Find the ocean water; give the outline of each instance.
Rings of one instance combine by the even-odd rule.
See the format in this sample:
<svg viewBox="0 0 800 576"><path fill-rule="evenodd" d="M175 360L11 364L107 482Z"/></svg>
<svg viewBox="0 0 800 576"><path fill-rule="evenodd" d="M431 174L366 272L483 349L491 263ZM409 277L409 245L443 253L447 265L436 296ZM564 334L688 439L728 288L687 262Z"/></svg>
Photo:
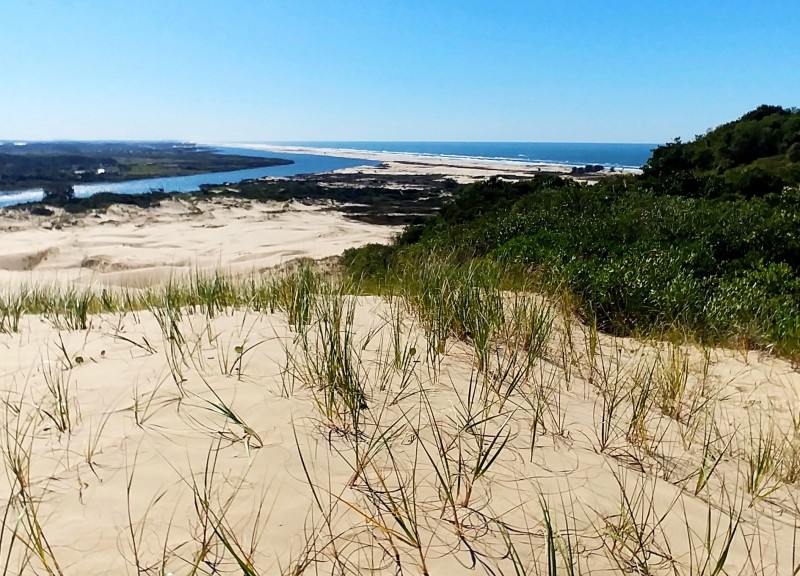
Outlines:
<svg viewBox="0 0 800 576"><path fill-rule="evenodd" d="M657 144L639 143L559 143L537 142L390 142L328 141L311 141L307 142L272 142L268 144L381 152L410 153L433 156L460 157L550 163L569 165L601 164L607 167L630 168L639 168L647 162Z"/></svg>
<svg viewBox="0 0 800 576"><path fill-rule="evenodd" d="M201 185L232 183L269 176L276 177L284 177L323 172L363 165L378 165L375 161L319 155L274 153L262 151L231 148L219 148L220 153L293 160L294 164L236 171L208 173L189 176L132 180L127 182L82 184L74 186L76 197L88 197L101 192L107 192L119 194L142 194L158 189L170 192L191 192L199 190ZM0 207L42 200L43 194L41 188L12 191L0 191Z"/></svg>

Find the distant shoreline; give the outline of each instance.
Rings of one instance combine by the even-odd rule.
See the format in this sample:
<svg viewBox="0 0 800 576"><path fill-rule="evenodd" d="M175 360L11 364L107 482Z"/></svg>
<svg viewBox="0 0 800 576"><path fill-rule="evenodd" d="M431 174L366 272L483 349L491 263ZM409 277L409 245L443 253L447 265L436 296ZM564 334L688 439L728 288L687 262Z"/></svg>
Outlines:
<svg viewBox="0 0 800 576"><path fill-rule="evenodd" d="M574 161L525 158L515 158L504 156L402 150L376 150L364 148L315 145L304 144L248 143L235 143L213 144L203 143L207 146L220 146L276 153L297 153L344 157L385 162L398 161L430 163L452 163L486 167L537 167L549 172L556 171L568 171L572 168L588 165L600 164L608 168L613 167L616 172L633 173L639 172L645 160L639 166L589 157L590 153L583 157ZM500 152L488 149L484 152ZM647 143L640 146L652 146Z"/></svg>
<svg viewBox="0 0 800 576"><path fill-rule="evenodd" d="M573 168L583 164L569 164L480 158L464 156L434 155L399 152L381 152L340 148L320 148L300 146L242 143L226 143L224 147L255 150L277 154L306 154L350 158L381 162L379 167L356 167L334 171L340 173L364 172L369 173L437 175L452 178L460 183L468 183L493 176L506 177L533 177L540 174L550 174L570 176ZM641 174L641 169L615 167L612 171L607 169L588 178L579 178L585 180L616 174ZM211 146L224 146L221 144L204 144Z"/></svg>
<svg viewBox="0 0 800 576"><path fill-rule="evenodd" d="M105 192L123 195L141 195L155 190L160 191L183 193L200 190L203 185L219 185L231 182L235 183L269 176L284 177L309 173L324 173L337 169L361 164L350 158L335 158L330 156L290 154L280 160L280 165L272 165L261 168L220 172L205 172L188 176L147 178L130 180L123 182L76 184L73 187L76 198L84 198ZM0 191L0 207L4 207L41 201L45 192L40 186L36 188ZM252 156L254 161L267 160L275 160L258 154L252 154L251 150L239 149L246 155ZM216 156L236 156L235 151L231 152L217 151Z"/></svg>
<svg viewBox="0 0 800 576"><path fill-rule="evenodd" d="M238 143L197 143L206 150L226 151L229 155L237 150L290 156L294 158L309 157L351 160L351 165L342 167L326 166L309 166L307 170L299 170L298 174L370 175L377 178L415 175L453 180L460 184L467 184L493 177L499 177L514 180L532 178L541 175L558 175L590 183L617 174L639 174L642 170L616 166L599 170L601 164L595 164L597 169L585 172L572 170L591 164L585 163L566 163L463 156L443 154L399 152L268 144ZM210 174L214 176L225 176L218 182L207 180L210 175L205 173L187 177L146 179L127 182L84 184L75 186L75 196L81 198L104 192L139 195L148 191L136 188L146 183L150 190L181 193L200 189L201 185L234 182L270 177L275 167L268 167L270 174L257 174L246 171ZM0 192L0 207L39 202L44 194L39 187L25 190L11 190ZM192 181L189 187L175 182ZM287 176L278 172L273 177L282 178Z"/></svg>

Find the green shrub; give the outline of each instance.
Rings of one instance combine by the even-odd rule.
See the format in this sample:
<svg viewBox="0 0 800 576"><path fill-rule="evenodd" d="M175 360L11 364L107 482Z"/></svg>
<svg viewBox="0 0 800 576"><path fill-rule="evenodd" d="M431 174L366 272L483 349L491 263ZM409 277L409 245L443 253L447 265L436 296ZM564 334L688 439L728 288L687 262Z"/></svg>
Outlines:
<svg viewBox="0 0 800 576"><path fill-rule="evenodd" d="M770 347L787 354L800 354L800 279L800 192L788 188L778 193L699 198L654 194L643 181L628 177L609 179L590 187L562 180L557 186L545 179L522 183L491 181L465 188L465 195L422 226L410 229L391 247L368 247L347 252L345 264L353 274L385 278L399 268L442 256L461 264L488 257L514 269L519 285L535 280L543 291L571 291L582 314L597 319L599 327L621 335L639 331L691 333L710 343L740 338L754 346Z"/></svg>
<svg viewBox="0 0 800 576"><path fill-rule="evenodd" d="M385 245L373 243L364 246L359 249L347 249L342 256L342 261L345 267L351 276L356 279L365 279L380 280L384 278L391 265L394 260L394 251L392 247Z"/></svg>

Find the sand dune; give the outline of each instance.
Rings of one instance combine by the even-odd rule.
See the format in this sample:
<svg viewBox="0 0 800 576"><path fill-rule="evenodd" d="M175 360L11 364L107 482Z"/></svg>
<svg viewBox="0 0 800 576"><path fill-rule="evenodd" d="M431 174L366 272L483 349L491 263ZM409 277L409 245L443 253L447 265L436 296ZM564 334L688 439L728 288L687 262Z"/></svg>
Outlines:
<svg viewBox="0 0 800 576"><path fill-rule="evenodd" d="M0 363L3 367L2 449L7 469L0 494L21 520L6 519L6 536L15 525L21 537L10 555L12 572L24 562L22 541L32 541L24 506L33 507L49 551L43 556L67 574L186 574L197 564L201 573L242 574L240 559L256 573L397 573L465 574L476 561L497 573L545 573L548 560L548 533L541 505L546 504L555 535L554 559L563 566L567 550L585 573L618 573L645 568L652 574L695 574L706 559L714 566L724 552L731 515L739 519L724 563L727 574L791 574L796 487L782 483L763 497L745 490L751 424L766 426L765 413L784 432L798 407L799 376L783 361L718 350L678 349L601 336L593 373L583 352L565 362L565 320L558 320L530 376L505 401L489 392L488 403L470 396L482 386L471 345L453 340L434 365L425 361L425 334L413 316L377 297L342 299L352 303L352 366L366 391L358 436L348 431L347 412L326 412L323 385L314 380L309 359L318 358L321 324L299 333L282 312L229 311L221 315L189 314L180 318L181 346L151 312L94 317L87 331L63 331L41 317L26 317L19 334L0 335ZM709 479L709 487L695 495L696 471L703 460L703 426L684 437L685 426L656 413L647 413L648 438L635 442L628 434L629 402L622 402L606 448L598 448L604 402L598 375L621 381L628 392L636 368L678 352L690 366L686 407L696 398L713 398L721 447L730 434L732 445ZM482 449L494 457L486 472L469 480L468 470ZM395 325L399 326L401 350L417 350L406 367L394 365ZM531 438L538 390L546 390L537 437ZM588 333L573 324L574 349L582 351ZM21 573L46 572L35 553ZM456 508L447 501L442 482L453 481ZM63 389L66 420L51 389ZM13 462L28 471L21 491ZM503 447L490 441L498 433ZM485 381L493 388L497 373Z"/></svg>
<svg viewBox="0 0 800 576"><path fill-rule="evenodd" d="M194 270L218 269L235 272L250 272L272 267L298 257L321 258L338 255L346 248L374 241L387 241L398 229L390 227L369 225L349 220L337 213L296 203L278 204L252 203L244 200L219 198L210 201L192 202L181 199L169 200L157 208L141 209L115 205L103 214L72 217L65 215L44 218L9 214L0 220L0 227L3 231L4 253L0 258L0 286L61 281L123 286L146 285Z"/></svg>

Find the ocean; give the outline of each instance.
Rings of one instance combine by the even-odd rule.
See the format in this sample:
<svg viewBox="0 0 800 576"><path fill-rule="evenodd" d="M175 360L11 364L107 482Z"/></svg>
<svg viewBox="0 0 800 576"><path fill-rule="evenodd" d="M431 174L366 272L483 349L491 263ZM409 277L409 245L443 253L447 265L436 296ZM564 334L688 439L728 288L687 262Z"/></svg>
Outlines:
<svg viewBox="0 0 800 576"><path fill-rule="evenodd" d="M607 167L626 168L639 168L646 163L657 144L641 143L577 143L517 142L406 142L310 141L308 142L262 142L275 145L340 149L354 151L409 153L431 156L459 157L549 163L580 166L588 164L600 164Z"/></svg>

